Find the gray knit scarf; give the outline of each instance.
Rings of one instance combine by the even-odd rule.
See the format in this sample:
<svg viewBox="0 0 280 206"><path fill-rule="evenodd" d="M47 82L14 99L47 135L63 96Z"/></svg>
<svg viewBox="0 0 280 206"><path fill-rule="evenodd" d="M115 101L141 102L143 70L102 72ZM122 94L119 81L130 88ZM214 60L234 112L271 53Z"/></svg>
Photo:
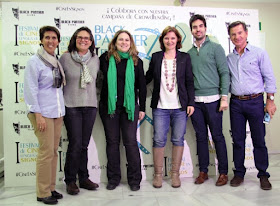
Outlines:
<svg viewBox="0 0 280 206"><path fill-rule="evenodd" d="M91 59L92 55L90 51L88 49L88 51L85 55L81 56L79 55L77 51L72 51L71 54L72 59L76 62L81 64L82 66L80 74L81 74L80 79L81 84L81 88L85 89L87 84L91 83L93 80L93 79L90 73L89 69L87 65L88 61Z"/></svg>

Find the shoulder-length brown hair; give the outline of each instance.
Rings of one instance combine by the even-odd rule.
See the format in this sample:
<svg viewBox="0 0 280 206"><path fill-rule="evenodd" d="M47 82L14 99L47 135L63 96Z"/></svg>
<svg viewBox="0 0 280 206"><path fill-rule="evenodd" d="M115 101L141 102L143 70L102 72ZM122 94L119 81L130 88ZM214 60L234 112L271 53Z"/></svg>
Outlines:
<svg viewBox="0 0 280 206"><path fill-rule="evenodd" d="M90 45L89 50L92 54L93 57L96 54L94 53L95 47L95 43L93 35L91 31L88 27L82 27L78 29L74 32L74 33L71 38L68 46L68 50L69 52L76 51L78 52L78 50L76 46L76 41L78 33L82 31L86 31L89 35L92 42L91 47Z"/></svg>
<svg viewBox="0 0 280 206"><path fill-rule="evenodd" d="M164 51L165 51L165 47L163 41L164 37L168 34L166 33L173 32L174 32L177 37L178 41L177 39L176 49L178 49L182 48L182 42L181 44L182 38L182 37L178 30L175 27L167 26L162 32L159 39L160 45L161 50Z"/></svg>
<svg viewBox="0 0 280 206"><path fill-rule="evenodd" d="M136 48L136 46L133 39L132 35L126 30L118 30L120 31L116 32L113 38L109 44L108 49L108 59L113 55L116 61L116 63L118 63L122 60L121 59L117 51L116 43L118 36L122 33L127 33L130 39L130 49L128 51L129 55L133 57L132 58L135 66L136 65L138 64L138 58L139 60L138 53L139 53Z"/></svg>

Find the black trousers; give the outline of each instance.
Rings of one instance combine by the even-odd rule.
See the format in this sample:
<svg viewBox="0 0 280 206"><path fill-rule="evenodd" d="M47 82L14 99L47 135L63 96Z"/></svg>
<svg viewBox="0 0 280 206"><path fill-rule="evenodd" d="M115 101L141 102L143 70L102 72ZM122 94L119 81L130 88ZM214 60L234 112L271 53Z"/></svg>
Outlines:
<svg viewBox="0 0 280 206"><path fill-rule="evenodd" d="M97 109L94 107L78 107L70 108L66 107L66 114L64 118L64 122L66 127L68 139L69 141L68 147L66 155L66 161L64 170L65 172L65 181L67 185L72 182L76 182L76 176L78 175L80 182L87 179L89 176L87 167L88 161L88 146L92 132L93 126L95 121Z"/></svg>
<svg viewBox="0 0 280 206"><path fill-rule="evenodd" d="M141 170L141 163L139 150L136 137L137 125L139 114L139 106L136 104L135 109L134 121L130 121L124 107L117 108L114 115L108 115L108 109L104 105L100 104L99 111L104 128L106 139L106 152L108 161L107 164L107 174L108 182L112 184L119 184L121 179L120 160L120 152L119 148L120 144L120 137L122 137L122 140L125 147L127 162L127 177L129 185L139 185L141 181L142 177Z"/></svg>

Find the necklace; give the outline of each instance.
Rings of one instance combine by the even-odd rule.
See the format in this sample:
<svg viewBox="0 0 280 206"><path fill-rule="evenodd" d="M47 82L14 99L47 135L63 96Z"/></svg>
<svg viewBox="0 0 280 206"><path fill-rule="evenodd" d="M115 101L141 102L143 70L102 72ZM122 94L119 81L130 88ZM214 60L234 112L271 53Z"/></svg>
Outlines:
<svg viewBox="0 0 280 206"><path fill-rule="evenodd" d="M163 59L164 65L165 73L164 73L166 81L166 87L169 92L172 92L173 91L175 87L175 83L176 69L176 56L173 60L173 67L171 77L171 88L168 80L168 71L167 62L165 57L165 55Z"/></svg>

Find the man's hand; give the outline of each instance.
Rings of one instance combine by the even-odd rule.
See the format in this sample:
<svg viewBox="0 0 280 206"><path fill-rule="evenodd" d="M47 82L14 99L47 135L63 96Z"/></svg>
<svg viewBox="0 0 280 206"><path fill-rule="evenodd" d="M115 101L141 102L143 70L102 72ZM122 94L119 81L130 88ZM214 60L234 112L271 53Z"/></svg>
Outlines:
<svg viewBox="0 0 280 206"><path fill-rule="evenodd" d="M227 110L228 107L228 103L227 98L228 100L227 96L222 96L221 100L220 101L219 113L220 112Z"/></svg>
<svg viewBox="0 0 280 206"><path fill-rule="evenodd" d="M276 111L276 109L277 109L275 104L273 100L267 99L265 109L264 107L264 111L269 113L270 117L272 118Z"/></svg>

